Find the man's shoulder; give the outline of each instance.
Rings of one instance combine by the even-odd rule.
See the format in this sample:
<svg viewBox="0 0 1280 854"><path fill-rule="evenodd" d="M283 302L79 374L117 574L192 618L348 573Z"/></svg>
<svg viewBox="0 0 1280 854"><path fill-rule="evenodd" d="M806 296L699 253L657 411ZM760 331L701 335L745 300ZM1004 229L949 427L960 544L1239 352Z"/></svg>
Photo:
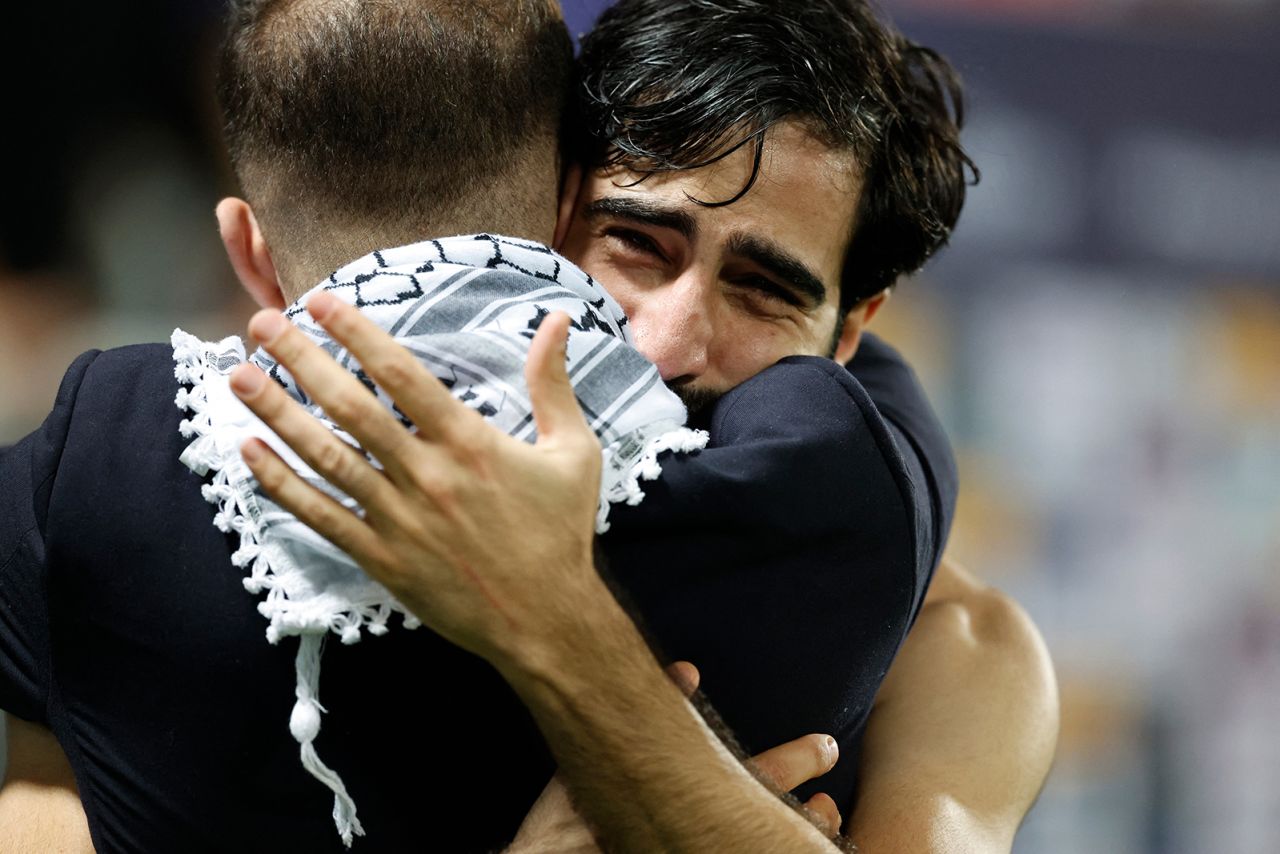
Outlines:
<svg viewBox="0 0 1280 854"><path fill-rule="evenodd" d="M93 357L86 366L84 381L98 383L114 381L128 381L132 384L144 383L149 387L159 383L173 385L176 391L176 381L174 374L173 350L170 345L158 343L144 343L91 352Z"/></svg>
<svg viewBox="0 0 1280 854"><path fill-rule="evenodd" d="M830 360L816 357L794 356L782 360L731 390L718 404L709 427L713 444L724 446L764 443L793 448L822 463L827 477L836 479L847 468L850 473L861 470L871 461L888 461L897 455L892 440L867 391L844 368Z"/></svg>
<svg viewBox="0 0 1280 854"><path fill-rule="evenodd" d="M794 356L785 358L729 391L718 405L711 426L712 435L729 442L748 431L751 436L762 432L812 434L820 436L832 427L834 435L848 431L850 415L859 421L874 410L874 405L864 389L843 367L828 359L809 356Z"/></svg>
<svg viewBox="0 0 1280 854"><path fill-rule="evenodd" d="M766 496L773 516L787 508L812 520L829 519L838 524L860 528L871 517L902 526L900 544L904 550L914 551L915 514L920 510L900 447L865 387L842 366L825 358L797 356L785 359L733 389L720 401L711 423L712 443L722 450L718 463L739 459L754 467L734 474L751 477Z"/></svg>
<svg viewBox="0 0 1280 854"><path fill-rule="evenodd" d="M1053 689L1052 670L1042 635L1028 614L1015 599L997 588L978 583L965 573L960 584L953 579L963 571L944 561L938 580L924 603L919 622L924 629L921 640L929 645L934 653L929 656L936 664L944 663L954 668L990 669L997 666L1012 681L1042 694Z"/></svg>
<svg viewBox="0 0 1280 854"><path fill-rule="evenodd" d="M919 617L882 686L868 730L864 755L864 787L854 819L855 837L862 846L896 848L909 838L937 838L947 850L977 847L976 840L1004 849L1042 786L1055 752L1059 723L1056 679L1044 640L1032 620L1014 599L994 588L981 584L954 564L944 561ZM937 792L948 792L946 804L937 803Z"/></svg>
<svg viewBox="0 0 1280 854"><path fill-rule="evenodd" d="M148 494L156 504L151 513L174 511L172 504L160 507L172 495L195 499L179 503L200 517L206 516L197 478L178 461L189 440L183 437L179 428L185 416L174 402L180 387L175 375L171 346L159 344L142 344L110 349L80 358L64 382L65 431L62 438L57 475L52 481L51 508L57 508L64 523L88 524L112 515L125 502L123 496Z"/></svg>
<svg viewBox="0 0 1280 854"><path fill-rule="evenodd" d="M914 657L903 662L907 666L916 665L939 671L978 674L993 687L1015 689L1026 699L1050 699L1057 693L1052 667L1043 637L1030 617L1015 599L997 588L980 582L951 559L945 559L924 603L919 620L909 639ZM892 673L886 689L896 681Z"/></svg>
<svg viewBox="0 0 1280 854"><path fill-rule="evenodd" d="M179 412L173 404L178 385L173 373L171 349L158 343L123 347L104 351L90 350L77 357L64 372L52 409L40 427L6 452L3 479L8 492L32 491L39 509L48 505L48 493L76 469L63 464L69 449L84 448L94 457L102 459L108 449L121 438L138 438L141 425L171 419L176 437ZM37 514L43 526L43 510Z"/></svg>
<svg viewBox="0 0 1280 854"><path fill-rule="evenodd" d="M179 386L174 373L173 349L165 344L136 344L85 354L68 373L64 386L74 382L74 400L71 407L71 430L67 437L69 442L96 434L101 442L110 442L115 438L138 437L136 431L153 422L172 423L175 434L182 416L174 402Z"/></svg>
<svg viewBox="0 0 1280 854"><path fill-rule="evenodd" d="M824 543L834 551L837 543L858 542L864 550L873 549L886 568L911 568L916 562L920 507L902 457L889 430L866 391L840 364L818 357L789 357L733 388L718 401L705 424L711 434L708 446L700 452L665 456L660 479L644 487L647 498L636 508L616 508L613 541L652 537L653 530L734 532L733 542L742 546L751 539L770 543L770 554L787 543Z"/></svg>
<svg viewBox="0 0 1280 854"><path fill-rule="evenodd" d="M637 607L664 653L698 663L714 704L744 744L762 749L800 731L838 733L846 759L818 785L842 803L851 799L856 777L856 744L877 688L906 631L922 586L918 572L915 508L895 447L866 390L839 363L815 357L789 357L731 390L716 405L708 422L712 441L704 451L664 458L662 477L644 487L648 497L636 508L625 508L605 541L611 570ZM805 658L811 648L833 653Z"/></svg>

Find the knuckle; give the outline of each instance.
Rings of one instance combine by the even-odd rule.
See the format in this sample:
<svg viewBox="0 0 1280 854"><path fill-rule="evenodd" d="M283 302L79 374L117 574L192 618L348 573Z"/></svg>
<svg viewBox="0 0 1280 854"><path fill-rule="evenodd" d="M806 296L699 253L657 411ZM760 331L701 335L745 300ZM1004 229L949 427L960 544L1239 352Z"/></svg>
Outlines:
<svg viewBox="0 0 1280 854"><path fill-rule="evenodd" d="M460 420L449 427L443 438L448 444L450 453L453 459L460 467L472 471L487 471L491 450L491 436L489 431L469 419Z"/></svg>
<svg viewBox="0 0 1280 854"><path fill-rule="evenodd" d="M287 397L275 382L268 380L256 393L250 396L243 397L242 401L256 414L266 422L270 422L281 417L286 411L286 405Z"/></svg>
<svg viewBox="0 0 1280 854"><path fill-rule="evenodd" d="M264 461L255 466L254 473L256 478L264 491L272 495L278 495L285 482L284 474L276 466L269 462Z"/></svg>
<svg viewBox="0 0 1280 854"><path fill-rule="evenodd" d="M348 450L336 440L331 440L324 443L315 451L314 458L315 468L322 473L328 475L340 475L346 472L348 460Z"/></svg>
<svg viewBox="0 0 1280 854"><path fill-rule="evenodd" d="M429 476L424 473L419 473L416 480L418 487L426 498L441 512L447 517L451 516L458 503L456 490L452 483L446 479L438 476Z"/></svg>
<svg viewBox="0 0 1280 854"><path fill-rule="evenodd" d="M409 383L414 377L414 372L411 365L404 358L399 358L395 355L390 355L378 361L370 372L378 379L379 383L385 387L400 387Z"/></svg>
<svg viewBox="0 0 1280 854"><path fill-rule="evenodd" d="M349 553L353 553L352 544L347 525L346 511L339 505L329 500L321 494L314 491L301 501L296 513L299 518L335 545Z"/></svg>
<svg viewBox="0 0 1280 854"><path fill-rule="evenodd" d="M339 424L350 423L356 419L361 408L360 403L352 394L344 392L335 395L332 400L325 404L324 408L329 417Z"/></svg>
<svg viewBox="0 0 1280 854"><path fill-rule="evenodd" d="M269 350L278 360L287 365L298 361L302 350L303 335L293 324L287 324L275 341L271 343Z"/></svg>
<svg viewBox="0 0 1280 854"><path fill-rule="evenodd" d="M441 483L437 472L425 466L416 466L408 470L414 490L430 500L435 500L437 496L444 488Z"/></svg>
<svg viewBox="0 0 1280 854"><path fill-rule="evenodd" d="M314 522L314 526L326 528L333 537L340 539L335 531L331 530L335 521L331 506L318 496L313 494L307 497L300 508L300 513L310 524Z"/></svg>
<svg viewBox="0 0 1280 854"><path fill-rule="evenodd" d="M352 324L352 318L351 305L340 299L336 299L325 318L324 325L332 331L341 333L350 331Z"/></svg>
<svg viewBox="0 0 1280 854"><path fill-rule="evenodd" d="M460 428L452 433L452 438L456 451L460 457L471 462L488 454L488 435L486 431L474 429L465 429L464 425L459 425Z"/></svg>
<svg viewBox="0 0 1280 854"><path fill-rule="evenodd" d="M252 407L265 417L278 417L286 411L287 397L276 383L272 381L264 383L262 389L253 397Z"/></svg>

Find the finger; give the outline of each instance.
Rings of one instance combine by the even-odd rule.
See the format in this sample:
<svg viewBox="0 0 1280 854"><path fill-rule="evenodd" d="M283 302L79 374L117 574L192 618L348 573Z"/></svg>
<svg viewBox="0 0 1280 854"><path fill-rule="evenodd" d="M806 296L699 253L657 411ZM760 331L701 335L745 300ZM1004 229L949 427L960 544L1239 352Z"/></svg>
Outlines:
<svg viewBox="0 0 1280 854"><path fill-rule="evenodd" d="M575 395L565 364L569 322L569 316L562 312L554 312L543 319L529 349L526 365L525 375L540 441L583 435L590 432Z"/></svg>
<svg viewBox="0 0 1280 854"><path fill-rule="evenodd" d="M380 507L391 497L394 488L361 454L337 437L255 366L242 364L231 374L230 385L234 393L313 470L367 508Z"/></svg>
<svg viewBox="0 0 1280 854"><path fill-rule="evenodd" d="M383 566L380 541L366 523L331 497L308 484L266 444L258 439L249 439L241 446L241 455L262 488L275 502L351 556L367 569Z"/></svg>
<svg viewBox="0 0 1280 854"><path fill-rule="evenodd" d="M697 690L700 680L700 673L694 665L685 661L679 661L673 663L666 668L667 675L688 699Z"/></svg>
<svg viewBox="0 0 1280 854"><path fill-rule="evenodd" d="M405 469L411 464L401 456L413 448L412 436L386 407L352 374L321 349L278 311L260 311L250 322L249 334L286 368L330 418L350 434L382 463L392 477L403 482ZM281 434L292 447L292 442Z"/></svg>
<svg viewBox="0 0 1280 854"><path fill-rule="evenodd" d="M833 799L825 793L817 793L804 804L814 821L827 837L833 838L839 834L842 822L839 810Z"/></svg>
<svg viewBox="0 0 1280 854"><path fill-rule="evenodd" d="M323 290L308 300L307 309L311 316L358 360L362 368L414 424L424 438L435 438L461 418L465 419L469 430L475 413L454 398L437 378L426 369L407 349L356 309Z"/></svg>
<svg viewBox="0 0 1280 854"><path fill-rule="evenodd" d="M764 777L781 791L789 791L806 782L827 773L834 765L838 757L838 746L833 738L827 735L815 734L800 738L759 754L753 760L756 768Z"/></svg>

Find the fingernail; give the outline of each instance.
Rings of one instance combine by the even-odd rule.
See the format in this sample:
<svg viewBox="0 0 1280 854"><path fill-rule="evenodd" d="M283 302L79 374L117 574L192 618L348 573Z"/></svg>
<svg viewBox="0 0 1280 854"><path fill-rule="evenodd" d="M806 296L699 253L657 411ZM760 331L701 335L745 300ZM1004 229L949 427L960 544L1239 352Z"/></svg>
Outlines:
<svg viewBox="0 0 1280 854"><path fill-rule="evenodd" d="M285 329L287 322L283 315L275 311L263 311L254 316L250 323L249 330L251 336L258 342L262 344L268 344L275 340Z"/></svg>
<svg viewBox="0 0 1280 854"><path fill-rule="evenodd" d="M321 291L310 298L307 303L307 311L317 322L321 322L332 313L337 304L337 298L326 291Z"/></svg>
<svg viewBox="0 0 1280 854"><path fill-rule="evenodd" d="M234 370L230 376L230 384L233 390L239 394L250 395L254 394L262 388L266 377L258 368L248 365L241 365Z"/></svg>
<svg viewBox="0 0 1280 854"><path fill-rule="evenodd" d="M834 765L838 759L839 755L839 748L838 744L834 738L830 736L826 736L824 743L824 747L826 751L827 760L830 765Z"/></svg>
<svg viewBox="0 0 1280 854"><path fill-rule="evenodd" d="M261 459L263 454L261 445L257 441L251 439L243 443L240 449L241 455L245 462L251 464L256 462Z"/></svg>

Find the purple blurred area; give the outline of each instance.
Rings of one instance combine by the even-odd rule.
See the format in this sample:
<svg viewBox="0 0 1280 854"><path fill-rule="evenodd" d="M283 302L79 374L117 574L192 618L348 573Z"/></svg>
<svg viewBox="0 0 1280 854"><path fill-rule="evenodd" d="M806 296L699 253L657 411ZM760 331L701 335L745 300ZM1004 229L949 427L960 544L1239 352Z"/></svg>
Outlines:
<svg viewBox="0 0 1280 854"><path fill-rule="evenodd" d="M876 326L918 366L962 459L963 491L951 552L976 573L1019 598L1047 636L1062 684L1063 736L1054 775L1015 845L1015 852L1149 854L1280 852L1280 292L1280 2L1273 0L898 0L883 5L910 37L938 49L959 67L971 96L966 146L983 171L950 248L918 278L901 284ZM67 7L24 5L7 26L5 203L0 210L0 442L12 442L40 423L69 360L84 349L166 338L176 324L209 338L240 332L253 307L237 288L217 240L212 208L235 185L220 148L210 82L222 3L140 1ZM605 3L565 0L571 32L586 32Z"/></svg>
<svg viewBox="0 0 1280 854"><path fill-rule="evenodd" d="M562 0L561 4L566 22L570 32L576 40L580 38L582 34L588 32L598 17L611 3L594 0Z"/></svg>

